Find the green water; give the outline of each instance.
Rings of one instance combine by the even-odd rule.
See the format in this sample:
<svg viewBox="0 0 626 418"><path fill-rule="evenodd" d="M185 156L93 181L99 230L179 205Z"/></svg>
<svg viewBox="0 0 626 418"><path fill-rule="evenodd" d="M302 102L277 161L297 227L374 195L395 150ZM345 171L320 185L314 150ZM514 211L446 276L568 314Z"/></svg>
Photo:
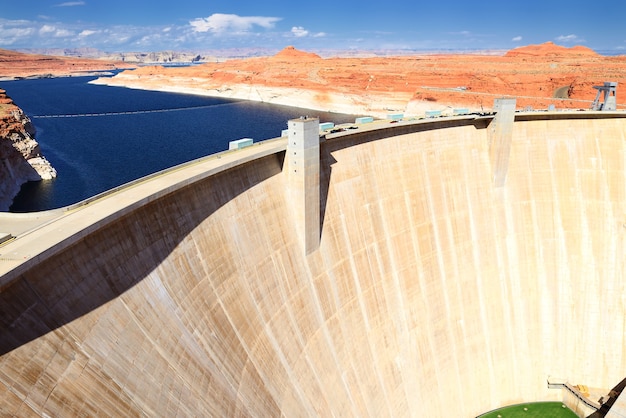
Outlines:
<svg viewBox="0 0 626 418"><path fill-rule="evenodd" d="M520 404L506 407L495 410L479 416L478 418L579 418L575 413L560 402L538 402L536 403L532 403Z"/></svg>

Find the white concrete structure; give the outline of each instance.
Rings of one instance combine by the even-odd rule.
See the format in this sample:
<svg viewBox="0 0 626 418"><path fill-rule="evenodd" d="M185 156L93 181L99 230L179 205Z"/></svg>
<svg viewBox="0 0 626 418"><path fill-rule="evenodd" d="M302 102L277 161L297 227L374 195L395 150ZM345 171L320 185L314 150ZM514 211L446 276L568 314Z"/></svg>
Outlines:
<svg viewBox="0 0 626 418"><path fill-rule="evenodd" d="M289 186L288 191L291 202L294 208L293 215L295 219L295 229L303 245L304 251L308 254L318 249L320 236L320 155L319 118L299 118L288 121L288 139L286 165L286 170Z"/></svg>
<svg viewBox="0 0 626 418"><path fill-rule="evenodd" d="M494 183L489 131L491 117L453 117L410 122L361 125L357 130L327 135L326 141L302 145L303 155L291 156L286 137L205 159L162 173L106 196L55 214L32 215L40 224L22 232L8 215L0 216L0 229L17 237L0 247L0 416L73 416L430 417L471 417L507 404L541 400L562 400L561 390L548 388L548 376L558 376L570 384L609 389L624 378L626 337L626 114L606 112L516 113L511 132L505 183ZM321 233L317 247L302 244L310 218L298 218L309 209L306 195L295 198L291 162L301 170L311 166L306 152L319 145L319 210ZM298 120L288 127L307 141L309 128L318 135L316 120Z"/></svg>
<svg viewBox="0 0 626 418"><path fill-rule="evenodd" d="M496 114L490 124L489 130L490 138L490 157L492 165L494 183L496 187L500 187L504 185L508 169L513 126L515 114L516 103L516 99L496 99L494 106L494 110Z"/></svg>
<svg viewBox="0 0 626 418"><path fill-rule="evenodd" d="M235 150L250 146L254 143L252 138L242 138L242 139L231 141L229 143L229 150Z"/></svg>

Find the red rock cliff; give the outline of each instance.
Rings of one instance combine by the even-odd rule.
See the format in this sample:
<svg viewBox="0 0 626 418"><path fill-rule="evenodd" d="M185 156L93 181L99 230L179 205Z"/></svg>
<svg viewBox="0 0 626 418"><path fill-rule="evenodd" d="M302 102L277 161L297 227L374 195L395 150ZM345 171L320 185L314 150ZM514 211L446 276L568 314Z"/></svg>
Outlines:
<svg viewBox="0 0 626 418"><path fill-rule="evenodd" d="M0 78L10 79L28 77L64 76L73 74L104 70L113 70L119 68L127 68L131 65L120 62L105 61L101 60L64 57L19 53L15 51L0 49Z"/></svg>
<svg viewBox="0 0 626 418"><path fill-rule="evenodd" d="M56 177L56 171L40 152L40 148L34 137L34 128L30 120L18 106L7 96L5 91L0 89L0 211L7 211L14 197L19 191L22 184L29 181L49 180Z"/></svg>
<svg viewBox="0 0 626 418"><path fill-rule="evenodd" d="M495 98L505 96L516 97L518 108L530 106L537 109L544 109L553 103L558 108L590 108L596 93L592 86L615 80L621 86L626 86L626 57L605 57L583 46L568 48L550 43L513 49L504 55L427 55L363 58L321 58L316 55L288 47L273 57L253 58L206 64L184 68L147 67L125 72L113 78L103 79L99 83L138 88L185 92L268 102L341 112L380 115L392 110L414 115L427 109L447 109L451 107L467 107L474 110L490 109ZM618 94L618 107L624 108L625 101Z"/></svg>

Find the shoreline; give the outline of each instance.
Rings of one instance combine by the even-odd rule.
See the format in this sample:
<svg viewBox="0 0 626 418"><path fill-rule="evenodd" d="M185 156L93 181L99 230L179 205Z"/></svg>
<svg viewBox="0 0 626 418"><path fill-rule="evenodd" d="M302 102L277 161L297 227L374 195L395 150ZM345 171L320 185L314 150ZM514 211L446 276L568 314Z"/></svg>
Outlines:
<svg viewBox="0 0 626 418"><path fill-rule="evenodd" d="M79 72L75 72L56 74L50 73L29 75L23 76L0 76L0 82L4 82L26 80L48 79L53 78L63 78L80 77L93 76L97 77L110 76L114 76L115 74L112 70L99 70ZM128 69L119 69L123 71Z"/></svg>
<svg viewBox="0 0 626 418"><path fill-rule="evenodd" d="M329 91L322 92L304 88L276 87L238 83L218 85L212 84L210 80L197 77L175 77L153 76L148 78L126 72L122 72L113 77L102 77L88 82L91 84L134 89L196 95L231 99L246 100L335 113L370 116L384 119L390 114L400 113L412 116L424 115L428 111L452 112L453 105L440 103L436 104L428 101L414 100L409 93L396 92L388 95L373 94L363 95Z"/></svg>
<svg viewBox="0 0 626 418"><path fill-rule="evenodd" d="M538 99L533 97L480 92L462 92L471 95L489 100L483 105L481 98L478 104L443 102L416 99L411 93L397 91L387 95L373 93L362 95L336 91L319 91L311 89L236 83L217 85L210 80L197 77L190 77L154 75L146 76L132 74L132 72L123 71L112 77L101 77L89 82L91 84L142 90L194 95L252 101L321 111L387 119L391 115L401 114L405 117L428 117L428 112L440 112L439 116L454 116L456 110L464 110L470 113L492 111L495 98L514 98L518 99L518 110L549 111L549 105L556 106L555 110L587 110L574 104L591 105L591 100L567 98L540 98L547 103L545 107L520 109L519 104L525 99ZM625 106L618 104L618 108Z"/></svg>

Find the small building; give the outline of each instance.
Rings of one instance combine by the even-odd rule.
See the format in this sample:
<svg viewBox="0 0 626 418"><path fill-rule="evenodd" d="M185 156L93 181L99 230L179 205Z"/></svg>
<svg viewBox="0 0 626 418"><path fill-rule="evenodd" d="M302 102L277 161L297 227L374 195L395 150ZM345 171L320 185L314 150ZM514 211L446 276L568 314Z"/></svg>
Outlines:
<svg viewBox="0 0 626 418"><path fill-rule="evenodd" d="M320 123L319 126L319 130L322 131L334 128L335 124L332 122L326 122L324 123Z"/></svg>
<svg viewBox="0 0 626 418"><path fill-rule="evenodd" d="M393 120L395 121L402 120L404 116L402 113L390 113L392 114L387 114L387 119Z"/></svg>
<svg viewBox="0 0 626 418"><path fill-rule="evenodd" d="M234 150L243 148L249 146L253 145L253 139L251 138L242 138L242 139L231 141L229 143L229 150Z"/></svg>
<svg viewBox="0 0 626 418"><path fill-rule="evenodd" d="M428 118L440 117L442 115L442 111L440 110L429 110L425 112L425 116Z"/></svg>
<svg viewBox="0 0 626 418"><path fill-rule="evenodd" d="M355 119L355 124L358 124L371 123L374 121L373 117L366 116L368 117L359 117Z"/></svg>

